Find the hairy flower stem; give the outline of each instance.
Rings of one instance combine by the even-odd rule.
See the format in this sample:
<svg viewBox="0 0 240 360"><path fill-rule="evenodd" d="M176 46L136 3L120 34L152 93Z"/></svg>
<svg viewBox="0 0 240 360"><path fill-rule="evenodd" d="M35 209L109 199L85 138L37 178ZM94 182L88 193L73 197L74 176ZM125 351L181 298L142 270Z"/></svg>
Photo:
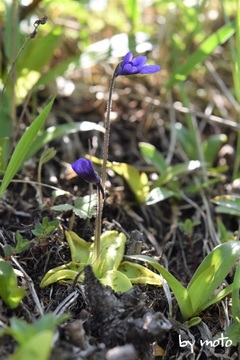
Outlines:
<svg viewBox="0 0 240 360"><path fill-rule="evenodd" d="M93 260L93 268L97 270L100 260L100 240L101 230L102 216L103 202L103 198L102 194L101 189L100 187L97 187L97 213L95 223L95 234L94 241Z"/></svg>
<svg viewBox="0 0 240 360"><path fill-rule="evenodd" d="M117 71L119 67L122 62L120 62L116 67L110 82L109 95L107 104L107 108L105 121L104 125L105 131L104 135L103 154L103 161L101 175L103 189L105 190L105 185L107 173L106 167L107 168L108 153L109 147L110 127L110 118L112 103L112 98L114 87L114 85L115 79L117 75Z"/></svg>

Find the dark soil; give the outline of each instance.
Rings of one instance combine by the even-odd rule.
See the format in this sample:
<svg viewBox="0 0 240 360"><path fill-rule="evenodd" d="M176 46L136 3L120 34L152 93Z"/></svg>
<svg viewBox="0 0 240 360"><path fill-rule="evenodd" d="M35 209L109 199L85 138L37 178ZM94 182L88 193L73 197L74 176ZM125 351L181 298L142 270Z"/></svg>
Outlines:
<svg viewBox="0 0 240 360"><path fill-rule="evenodd" d="M49 208L53 204L52 189L43 185L44 207L40 202L38 187L33 181L37 181L37 162L35 158L21 169L17 181L11 183L0 203L0 227L1 257L6 258L3 247L15 244L15 234L18 230L24 238L32 240L34 237L31 231L46 215L50 220L58 218L61 224L58 229L42 243L33 243L28 250L14 257L27 275L19 279L19 284L28 289L28 294L17 309L11 311L0 299L0 323L9 325L9 319L14 316L33 322L41 315L30 287L30 280L32 281L43 312L68 313L70 318L57 328L51 359L105 360L196 359L237 359L240 351L235 347L202 347L199 341L211 338L223 331L225 316L222 306L215 305L200 314L202 321L199 325L188 328L182 319L177 304L173 301L173 310L170 316L168 302L162 288L148 285L134 285L128 293L119 294L104 286L94 277L91 267L85 268L85 279L83 284L57 283L45 288L38 287L44 275L49 269L70 261L70 253L63 232L69 225L71 213L56 214ZM205 211L200 195L195 195L191 198L192 202L172 199L149 206L137 204L132 193L121 177L110 173L103 216L103 230L116 229L125 232L129 238L132 231L140 231L143 241L142 252L158 259L186 287L197 267L214 244L200 211ZM169 143L168 108L159 103L157 86L150 89L147 84L140 85L128 79L124 79L117 84L120 97L113 103L113 111L118 113L111 128L109 160L120 161L133 165L138 169L152 172L141 156L138 147L139 141L146 141L156 146L165 157L168 153ZM90 145L92 154L100 157L102 152L102 136L95 132L82 132L50 143L57 149L57 156L50 162L44 166L42 182L68 191L74 196L82 196L89 193L88 185L74 176L68 164L87 153ZM68 121L67 115L74 121L88 120L94 122L103 122L106 101L97 100L95 92L78 98L57 98L48 125ZM85 221L76 217L73 229L78 235L89 241L94 233L94 219ZM15 349L15 343L9 336L1 337L0 354L1 360L8 359ZM187 237L177 224L189 218L200 222L191 235ZM185 161L177 148L173 156L173 164ZM223 191L223 183L210 190L209 198ZM206 135L216 132L215 124L205 123ZM63 196L54 203L72 202L72 197ZM196 342L191 353L191 346L180 346L182 341ZM230 219L231 231L237 230L237 225ZM12 257L6 259L17 269ZM184 181L186 185L192 175L188 175ZM214 217L214 208L210 204L210 209ZM41 94L45 99L48 94ZM182 120L180 112L178 121Z"/></svg>

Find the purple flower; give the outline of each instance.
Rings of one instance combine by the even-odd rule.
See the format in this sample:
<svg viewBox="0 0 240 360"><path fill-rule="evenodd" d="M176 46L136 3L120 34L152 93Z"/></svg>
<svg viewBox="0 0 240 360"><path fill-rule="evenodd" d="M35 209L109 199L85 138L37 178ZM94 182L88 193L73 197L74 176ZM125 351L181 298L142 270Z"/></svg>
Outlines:
<svg viewBox="0 0 240 360"><path fill-rule="evenodd" d="M101 184L101 180L97 172L94 170L92 162L89 160L84 158L80 158L71 164L72 168L76 173L79 176L87 182L90 183L97 185L101 192L104 197L104 192Z"/></svg>
<svg viewBox="0 0 240 360"><path fill-rule="evenodd" d="M134 58L133 59L133 54L129 51L124 57L123 61L119 64L117 69L116 72L116 77L120 75L124 75L145 74L151 74L160 71L161 67L158 65L145 65L147 58L144 56L138 56Z"/></svg>

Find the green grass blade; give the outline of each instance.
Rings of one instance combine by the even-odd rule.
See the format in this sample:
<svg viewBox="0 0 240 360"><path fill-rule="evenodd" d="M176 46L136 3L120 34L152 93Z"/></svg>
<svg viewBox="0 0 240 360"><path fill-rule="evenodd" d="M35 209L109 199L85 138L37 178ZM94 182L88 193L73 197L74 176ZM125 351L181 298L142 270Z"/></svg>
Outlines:
<svg viewBox="0 0 240 360"><path fill-rule="evenodd" d="M3 178L2 183L0 187L0 196L2 196L12 179L19 169L23 162L30 147L34 141L36 137L38 132L44 123L53 105L54 99L52 99L30 126L26 131L19 141L14 151L10 160Z"/></svg>
<svg viewBox="0 0 240 360"><path fill-rule="evenodd" d="M187 61L181 68L174 72L167 85L168 90L172 88L177 82L185 80L195 67L197 65L203 62L207 57L211 55L216 48L221 44L225 43L235 32L235 22L231 22L223 26L217 31L206 39L200 46L197 51L190 55Z"/></svg>
<svg viewBox="0 0 240 360"><path fill-rule="evenodd" d="M224 195L220 196L216 196L216 197L212 199L212 202L217 205L218 205L215 209L216 212L219 213L225 213L229 215L231 215L240 216L240 197L237 195Z"/></svg>
<svg viewBox="0 0 240 360"><path fill-rule="evenodd" d="M235 319L237 319L238 322L240 322L240 305L239 301L240 287L240 264L238 264L238 265L235 272L233 284L232 299L232 313Z"/></svg>
<svg viewBox="0 0 240 360"><path fill-rule="evenodd" d="M154 166L157 171L161 174L162 173L167 169L168 165L165 161L164 157L162 155L156 148L154 145L145 142L141 142L138 144L141 153L147 163Z"/></svg>
<svg viewBox="0 0 240 360"><path fill-rule="evenodd" d="M233 284L230 284L225 288L215 295L213 296L203 304L201 306L201 311L205 309L214 304L215 304L220 301L231 293L232 293L233 288Z"/></svg>
<svg viewBox="0 0 240 360"><path fill-rule="evenodd" d="M155 268L162 276L165 279L172 290L178 303L181 313L184 319L190 318L192 316L193 312L192 306L190 298L188 294L188 290L182 286L180 282L170 273L154 259L148 256L142 255L134 255L130 256L125 256L128 258L141 261L145 261L146 262Z"/></svg>
<svg viewBox="0 0 240 360"><path fill-rule="evenodd" d="M188 173L192 172L201 167L201 163L197 160L191 160L191 161L184 163L178 164L173 166L169 166L165 171L159 178L159 179L154 182L152 187L155 188L159 186L161 187L162 186L168 183L176 177L182 176L186 176Z"/></svg>
<svg viewBox="0 0 240 360"><path fill-rule="evenodd" d="M68 134L72 134L77 132L80 131L89 131L93 130L97 131L104 132L104 128L101 125L97 124L87 121L82 121L84 122L73 123L63 124L55 126L52 126L42 132L42 134L38 136L34 142L31 146L26 156L26 160L27 160L37 153L36 152L40 150L43 146L57 138Z"/></svg>
<svg viewBox="0 0 240 360"><path fill-rule="evenodd" d="M191 300L194 315L198 314L201 311L202 307L206 300L206 294L208 294L208 289L210 288L215 275L215 267L216 266L212 265L210 267L206 269L199 275L198 280L198 281L193 282L193 283L189 291L189 295Z"/></svg>
<svg viewBox="0 0 240 360"><path fill-rule="evenodd" d="M211 251L202 262L196 271L187 288L191 299L195 297L194 289L196 288L196 284L203 287L202 278L202 274L208 269L214 265L214 277L210 285L205 283L205 289L204 298L200 299L202 303L208 300L213 293L225 278L230 271L239 256L240 252L240 242L233 241L229 241L229 242L221 244Z"/></svg>

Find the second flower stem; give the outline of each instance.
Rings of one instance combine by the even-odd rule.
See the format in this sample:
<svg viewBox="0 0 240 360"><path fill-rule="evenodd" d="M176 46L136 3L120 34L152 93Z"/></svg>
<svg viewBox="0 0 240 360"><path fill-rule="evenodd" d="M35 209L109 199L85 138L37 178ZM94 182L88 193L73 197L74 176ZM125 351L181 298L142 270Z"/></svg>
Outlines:
<svg viewBox="0 0 240 360"><path fill-rule="evenodd" d="M93 260L93 268L97 270L99 266L100 260L100 240L101 230L102 216L103 202L103 198L101 190L98 186L97 189L97 212L95 224L95 232L94 241Z"/></svg>
<svg viewBox="0 0 240 360"><path fill-rule="evenodd" d="M101 175L103 189L105 190L105 185L107 173L106 167L107 168L108 153L109 147L110 127L110 117L112 105L112 97L114 88L114 84L117 73L118 68L121 63L121 61L116 67L110 82L109 95L107 105L106 116L104 125L105 131L104 135L103 154L103 161Z"/></svg>

